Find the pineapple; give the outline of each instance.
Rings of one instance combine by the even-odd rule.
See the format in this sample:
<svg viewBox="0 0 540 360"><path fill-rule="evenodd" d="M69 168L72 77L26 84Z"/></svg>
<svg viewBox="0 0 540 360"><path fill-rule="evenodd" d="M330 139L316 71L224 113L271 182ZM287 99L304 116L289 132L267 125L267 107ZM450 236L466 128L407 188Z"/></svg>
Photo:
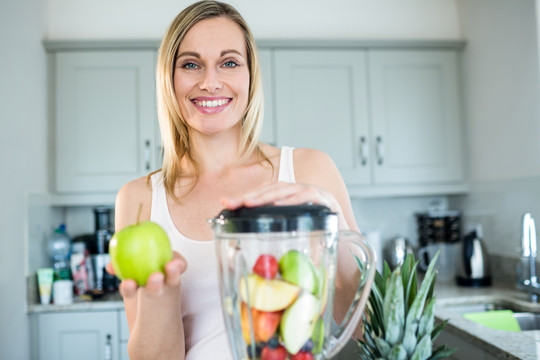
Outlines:
<svg viewBox="0 0 540 360"><path fill-rule="evenodd" d="M363 318L364 338L357 340L360 348L360 359L365 360L379 359L398 360L434 360L450 356L456 350L443 345L434 350L432 342L446 325L448 319L435 327L434 320L434 309L435 299L433 291L437 273L434 266L439 254L434 257L430 263L420 288L417 287L417 281L416 268L418 263L410 253L402 265L397 267L392 271L385 261L383 274L376 273L366 312ZM358 264L362 270L362 263L358 260Z"/></svg>

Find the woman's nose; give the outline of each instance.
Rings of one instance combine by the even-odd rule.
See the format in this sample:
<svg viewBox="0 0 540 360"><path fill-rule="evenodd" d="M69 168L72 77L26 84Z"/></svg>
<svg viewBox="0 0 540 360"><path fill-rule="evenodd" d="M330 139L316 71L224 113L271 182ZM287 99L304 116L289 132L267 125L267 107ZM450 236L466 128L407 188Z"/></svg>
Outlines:
<svg viewBox="0 0 540 360"><path fill-rule="evenodd" d="M208 91L212 93L216 90L220 89L222 86L219 75L218 71L214 69L208 68L204 73L202 80L201 78L200 88Z"/></svg>

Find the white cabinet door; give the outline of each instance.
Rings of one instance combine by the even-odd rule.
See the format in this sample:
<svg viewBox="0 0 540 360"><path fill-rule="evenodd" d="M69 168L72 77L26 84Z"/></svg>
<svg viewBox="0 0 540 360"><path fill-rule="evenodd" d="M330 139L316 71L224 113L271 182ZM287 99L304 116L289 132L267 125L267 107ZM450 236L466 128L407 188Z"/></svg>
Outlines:
<svg viewBox="0 0 540 360"><path fill-rule="evenodd" d="M329 154L339 168L347 185L369 184L371 180L365 145L369 135L366 64L366 53L362 51L332 50L280 50L274 52L275 66L275 82L276 136L277 144L298 147L316 148Z"/></svg>
<svg viewBox="0 0 540 360"><path fill-rule="evenodd" d="M260 49L259 52L263 82L264 102L264 118L260 141L275 145L274 125L273 102L273 79L272 74L273 70L272 68L273 60L272 62L273 51L269 49Z"/></svg>
<svg viewBox="0 0 540 360"><path fill-rule="evenodd" d="M117 311L103 311L101 312L46 313L48 314L38 314L39 338L38 344L39 350L39 360L77 359L78 360L100 360L104 359L107 336L111 336L113 359L119 359L118 322Z"/></svg>
<svg viewBox="0 0 540 360"><path fill-rule="evenodd" d="M369 52L370 89L373 151L375 156L374 184L413 184L463 181L461 126L457 79L457 54L452 51L393 51L382 50Z"/></svg>
<svg viewBox="0 0 540 360"><path fill-rule="evenodd" d="M137 177L145 175L156 168L156 154L155 133L157 126L154 89L154 50L142 51L85 51L59 52L55 54L55 132L56 192L78 192L109 191L116 192L125 183Z"/></svg>

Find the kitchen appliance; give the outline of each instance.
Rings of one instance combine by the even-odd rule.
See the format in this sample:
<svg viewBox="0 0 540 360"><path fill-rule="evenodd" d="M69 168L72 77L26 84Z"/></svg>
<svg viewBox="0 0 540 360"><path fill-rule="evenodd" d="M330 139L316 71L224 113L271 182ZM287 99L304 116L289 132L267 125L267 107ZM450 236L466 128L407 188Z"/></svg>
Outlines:
<svg viewBox="0 0 540 360"><path fill-rule="evenodd" d="M405 237L399 236L394 238L387 242L384 249L384 257L391 269L395 269L398 265L403 264L405 259L408 254L413 254L414 252L413 248L409 241Z"/></svg>
<svg viewBox="0 0 540 360"><path fill-rule="evenodd" d="M107 273L106 268L106 264L110 262L110 257L108 253L108 247L112 234L112 222L111 220L112 208L104 206L94 207L95 227L95 247L93 247L94 253L90 256L93 271L92 275L93 281L93 293L98 295L104 292L110 292L118 290L118 279L114 276Z"/></svg>
<svg viewBox="0 0 540 360"><path fill-rule="evenodd" d="M418 244L422 247L434 243L454 243L459 242L461 235L461 215L459 211L451 210L430 209L430 210L424 213L417 213L416 215L418 235Z"/></svg>
<svg viewBox="0 0 540 360"><path fill-rule="evenodd" d="M458 266L458 260L459 244L455 243L434 243L419 249L418 254L419 267L423 272L427 271L429 264L438 252L439 254L435 265L437 269L437 280L443 282L449 282L454 280L456 275L456 269Z"/></svg>
<svg viewBox="0 0 540 360"><path fill-rule="evenodd" d="M489 260L489 256L482 238L483 234L482 227L478 224L475 229L466 234L463 239L460 253L461 261L460 268L457 276L456 277L457 284L461 286L472 286L477 287L486 286L490 286L492 281L491 277L491 273Z"/></svg>
<svg viewBox="0 0 540 360"><path fill-rule="evenodd" d="M326 207L317 205L299 205L295 206L268 206L253 208L241 208L233 211L225 210L209 222L213 228L219 272L220 291L227 331L234 359L254 359L259 357L268 337L286 348L289 354L294 354L307 345L315 359L329 359L339 351L350 338L361 316L370 292L375 270L374 256L370 247L361 234L350 231L338 231L338 216ZM358 287L350 290L352 302L342 324L332 329L335 282L338 265L346 261L352 273L361 267ZM268 313L280 314L266 338L261 333L261 322L267 321ZM343 259L353 255L357 256L357 262L353 258ZM340 248L340 254L338 259L338 243Z"/></svg>

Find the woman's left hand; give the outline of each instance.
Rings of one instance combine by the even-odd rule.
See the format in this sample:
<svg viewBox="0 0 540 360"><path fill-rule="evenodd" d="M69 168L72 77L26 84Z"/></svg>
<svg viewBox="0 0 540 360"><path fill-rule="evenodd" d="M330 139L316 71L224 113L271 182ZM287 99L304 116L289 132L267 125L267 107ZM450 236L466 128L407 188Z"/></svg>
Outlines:
<svg viewBox="0 0 540 360"><path fill-rule="evenodd" d="M310 185L296 183L280 182L267 182L256 188L247 192L240 196L235 198L221 198L222 205L228 209L233 210L243 206L248 207L253 207L271 204L280 206L287 205L294 205L306 203L310 203L327 206L332 210L340 213L341 209L337 201L333 195L326 190Z"/></svg>

